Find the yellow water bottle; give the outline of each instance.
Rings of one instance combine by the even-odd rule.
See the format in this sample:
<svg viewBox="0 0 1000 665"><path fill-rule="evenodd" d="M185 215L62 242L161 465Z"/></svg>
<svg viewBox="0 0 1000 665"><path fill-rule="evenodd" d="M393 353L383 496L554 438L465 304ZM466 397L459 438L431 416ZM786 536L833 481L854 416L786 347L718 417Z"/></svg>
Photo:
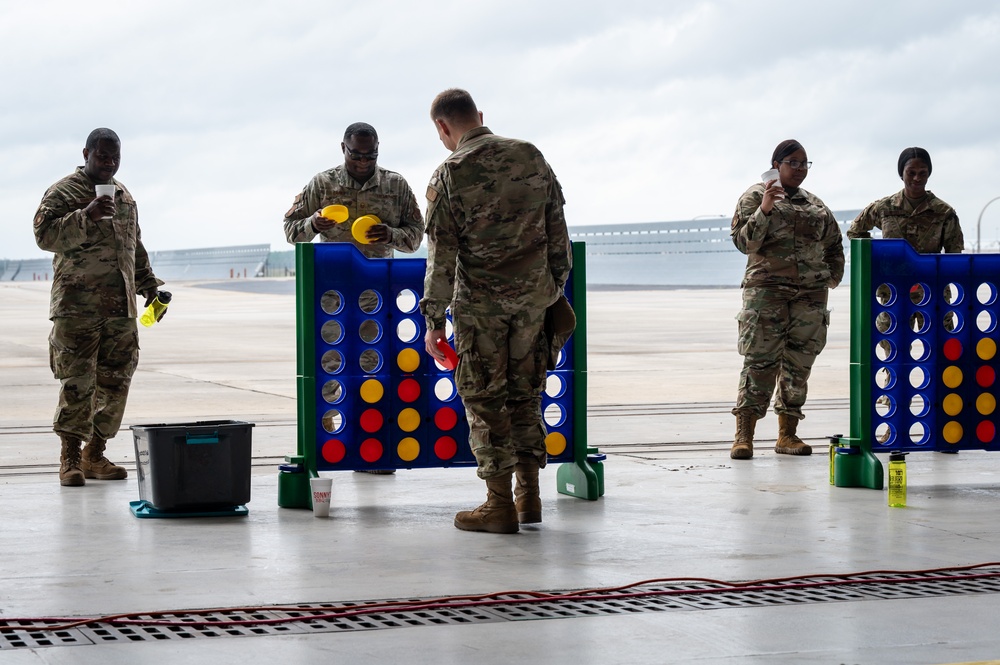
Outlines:
<svg viewBox="0 0 1000 665"><path fill-rule="evenodd" d="M905 456L908 454L900 451L891 451L889 459L888 478L888 503L889 507L905 507L907 490L906 483L906 473Z"/></svg>
<svg viewBox="0 0 1000 665"><path fill-rule="evenodd" d="M842 434L836 434L829 437L830 444L828 452L829 454L829 485L835 485L835 459L838 446L837 445L842 437Z"/></svg>
<svg viewBox="0 0 1000 665"><path fill-rule="evenodd" d="M148 327L153 325L161 319L171 300L172 294L166 291L158 291L157 295L141 315L140 322L143 326Z"/></svg>

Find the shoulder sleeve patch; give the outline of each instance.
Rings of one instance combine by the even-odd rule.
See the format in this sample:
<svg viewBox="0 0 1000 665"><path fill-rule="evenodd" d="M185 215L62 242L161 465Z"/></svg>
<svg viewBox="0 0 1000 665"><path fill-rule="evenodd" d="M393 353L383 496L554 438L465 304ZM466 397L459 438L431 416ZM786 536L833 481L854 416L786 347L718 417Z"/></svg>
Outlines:
<svg viewBox="0 0 1000 665"><path fill-rule="evenodd" d="M291 207L285 214L285 218L290 218L296 211L300 206L303 194L300 192L295 198Z"/></svg>
<svg viewBox="0 0 1000 665"><path fill-rule="evenodd" d="M437 190L430 186L427 187L426 197L429 202L435 202L438 195Z"/></svg>

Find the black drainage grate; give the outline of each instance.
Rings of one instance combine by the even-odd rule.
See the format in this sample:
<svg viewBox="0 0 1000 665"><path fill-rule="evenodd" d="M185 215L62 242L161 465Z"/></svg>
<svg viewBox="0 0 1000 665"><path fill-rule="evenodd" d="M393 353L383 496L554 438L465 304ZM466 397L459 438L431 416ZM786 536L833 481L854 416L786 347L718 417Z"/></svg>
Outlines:
<svg viewBox="0 0 1000 665"><path fill-rule="evenodd" d="M51 619L0 619L0 650L238 636L307 634L429 626L635 614L658 611L689 611L832 602L847 602L1000 593L1000 566L985 564L966 568L917 573L877 572L843 576L818 576L735 584L713 581L654 581L612 589L486 595L471 597L310 604L152 614L59 620Z"/></svg>

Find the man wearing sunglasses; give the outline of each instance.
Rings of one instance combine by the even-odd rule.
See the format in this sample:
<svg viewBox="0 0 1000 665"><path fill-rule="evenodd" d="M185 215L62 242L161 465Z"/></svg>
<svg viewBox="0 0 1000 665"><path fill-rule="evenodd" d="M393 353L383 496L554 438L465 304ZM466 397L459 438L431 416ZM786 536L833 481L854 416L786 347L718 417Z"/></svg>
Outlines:
<svg viewBox="0 0 1000 665"><path fill-rule="evenodd" d="M423 232L423 220L413 192L401 175L378 166L378 136L371 124L355 123L347 127L341 147L345 159L343 164L317 174L295 198L293 204L284 217L284 229L288 243L311 242L318 234L324 242L352 242L369 258L392 258L394 249L409 253L419 248ZM382 222L371 227L366 234L367 244L357 242L350 231L353 220L365 215L374 215ZM327 205L344 205L348 212L347 222L340 223L322 216L321 212Z"/></svg>

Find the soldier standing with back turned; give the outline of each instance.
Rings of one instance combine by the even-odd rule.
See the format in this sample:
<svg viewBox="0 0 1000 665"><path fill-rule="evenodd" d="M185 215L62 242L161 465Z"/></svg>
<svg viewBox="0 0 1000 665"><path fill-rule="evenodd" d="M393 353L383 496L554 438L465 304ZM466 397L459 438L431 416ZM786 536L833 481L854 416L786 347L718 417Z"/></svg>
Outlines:
<svg viewBox="0 0 1000 665"><path fill-rule="evenodd" d="M426 321L425 347L433 357L444 359L436 343L445 336L446 310L451 307L459 363L454 377L470 423L470 444L478 464L477 474L488 484L487 501L474 510L458 512L453 523L461 530L516 534L520 523L542 522L537 471L546 464L545 429L541 411L541 396L545 386L548 345L543 329L546 309L558 300L571 270L570 242L563 213L564 200L557 178L537 148L530 143L494 135L482 122L482 116L468 92L452 88L439 94L432 103L431 116L444 146L453 152L434 172L427 190L428 258L421 309ZM517 488L512 494L511 481L516 470Z"/></svg>

